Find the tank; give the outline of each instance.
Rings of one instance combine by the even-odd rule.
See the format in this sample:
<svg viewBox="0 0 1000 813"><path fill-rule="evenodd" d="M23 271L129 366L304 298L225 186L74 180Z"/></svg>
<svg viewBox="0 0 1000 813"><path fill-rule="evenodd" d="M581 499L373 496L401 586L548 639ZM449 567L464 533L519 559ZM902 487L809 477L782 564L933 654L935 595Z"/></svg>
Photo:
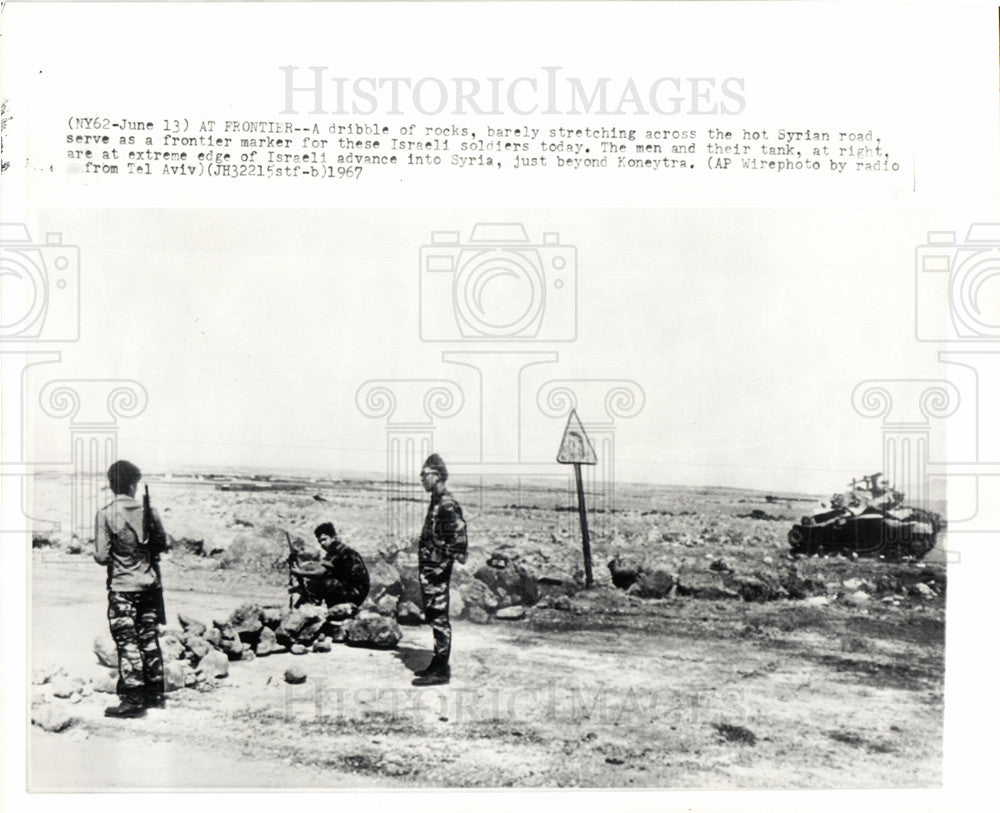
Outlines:
<svg viewBox="0 0 1000 813"><path fill-rule="evenodd" d="M851 481L849 491L832 495L829 510L804 518L790 530L788 538L792 553L801 555L828 554L856 555L860 557L881 557L886 559L921 558L935 546L938 533L946 526L942 515L921 508L905 505L905 494L879 482L883 475L877 473Z"/></svg>

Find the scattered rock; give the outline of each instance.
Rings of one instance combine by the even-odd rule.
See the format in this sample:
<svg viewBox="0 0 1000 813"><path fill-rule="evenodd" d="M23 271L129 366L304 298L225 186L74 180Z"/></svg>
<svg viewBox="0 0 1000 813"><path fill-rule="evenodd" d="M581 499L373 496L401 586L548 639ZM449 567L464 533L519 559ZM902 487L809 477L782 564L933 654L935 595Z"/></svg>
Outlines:
<svg viewBox="0 0 1000 813"><path fill-rule="evenodd" d="M159 637L159 642L162 656L164 663L179 660L184 657L185 647L178 638L172 635L163 635Z"/></svg>
<svg viewBox="0 0 1000 813"><path fill-rule="evenodd" d="M106 672L94 679L92 685L95 692L111 694L115 694L117 690L118 675L116 670L115 672Z"/></svg>
<svg viewBox="0 0 1000 813"><path fill-rule="evenodd" d="M175 691L185 686L185 670L190 668L182 661L178 660L175 660L164 663L164 690L167 692Z"/></svg>
<svg viewBox="0 0 1000 813"><path fill-rule="evenodd" d="M117 648L112 638L108 635L100 635L95 639L93 647L96 656L100 664L110 668L117 669L118 665L118 657Z"/></svg>
<svg viewBox="0 0 1000 813"><path fill-rule="evenodd" d="M292 642L297 639L298 635L305 626L310 622L310 618L302 611L296 609L286 614L282 619L276 631L277 638L280 642L284 639L288 642Z"/></svg>
<svg viewBox="0 0 1000 813"><path fill-rule="evenodd" d="M350 645L384 649L395 648L402 636L401 631L395 621L374 613L362 612L348 624L346 640Z"/></svg>
<svg viewBox="0 0 1000 813"><path fill-rule="evenodd" d="M237 638L223 638L220 649L227 656L229 660L237 660L241 659L243 652L249 649L249 645L245 643Z"/></svg>
<svg viewBox="0 0 1000 813"><path fill-rule="evenodd" d="M750 730L742 726L725 723L717 723L713 726L724 739L731 742L737 742L753 746L756 742L757 738L755 734Z"/></svg>
<svg viewBox="0 0 1000 813"><path fill-rule="evenodd" d="M234 629L237 634L244 633L255 633L259 632L263 625L261 619L262 609L259 604L247 603L237 608L230 616L228 620L229 625Z"/></svg>
<svg viewBox="0 0 1000 813"><path fill-rule="evenodd" d="M223 639L232 638L236 638L236 631L229 622L228 618L224 619L214 619L212 623L215 628L219 631Z"/></svg>
<svg viewBox="0 0 1000 813"><path fill-rule="evenodd" d="M726 587L736 590L746 602L764 602L776 600L788 595L776 580L763 574L758 573L752 578L730 577Z"/></svg>
<svg viewBox="0 0 1000 813"><path fill-rule="evenodd" d="M395 617L398 603L398 596L389 594L385 594L378 601L375 610L381 615ZM456 615L461 614L456 612Z"/></svg>
<svg viewBox="0 0 1000 813"><path fill-rule="evenodd" d="M32 710L32 723L49 732L61 732L71 726L73 721L71 716L63 709L53 704L46 703Z"/></svg>
<svg viewBox="0 0 1000 813"><path fill-rule="evenodd" d="M313 643L312 648L313 652L323 653L332 651L333 645L332 641L327 638L321 638Z"/></svg>
<svg viewBox="0 0 1000 813"><path fill-rule="evenodd" d="M256 648L256 654L259 656L265 656L274 652L280 648L277 642L275 632L268 627L264 627L261 631Z"/></svg>
<svg viewBox="0 0 1000 813"><path fill-rule="evenodd" d="M308 650L304 645L296 643L291 646L289 651L294 655L304 655Z"/></svg>
<svg viewBox="0 0 1000 813"><path fill-rule="evenodd" d="M706 585L693 588L688 594L695 598L706 600L738 600L742 596L737 592L718 585ZM678 592L681 592L680 584L678 584Z"/></svg>
<svg viewBox="0 0 1000 813"><path fill-rule="evenodd" d="M255 660L256 655L253 649L248 647L241 654L239 660L247 662Z"/></svg>
<svg viewBox="0 0 1000 813"><path fill-rule="evenodd" d="M759 520L774 521L781 521L785 518L778 516L772 515L760 509L752 509L749 513L737 515L740 517Z"/></svg>
<svg viewBox="0 0 1000 813"><path fill-rule="evenodd" d="M910 588L910 595L918 596L924 599L931 599L936 598L937 595L931 587L924 583L917 583Z"/></svg>
<svg viewBox="0 0 1000 813"><path fill-rule="evenodd" d="M315 619L308 624L300 631L296 642L306 647L310 647L319 636L325 624L327 623L325 619Z"/></svg>
<svg viewBox="0 0 1000 813"><path fill-rule="evenodd" d="M403 585L399 570L394 566L384 561L377 559L368 563L368 569L370 585L369 595L374 603L387 594L399 597L403 592Z"/></svg>
<svg viewBox="0 0 1000 813"><path fill-rule="evenodd" d="M291 684L295 685L304 683L307 679L307 675L305 671L301 666L294 665L286 668L284 675L285 682Z"/></svg>
<svg viewBox="0 0 1000 813"><path fill-rule="evenodd" d="M400 597L401 601L408 601L419 606L422 602L422 592L420 586L418 569L415 564L398 563L397 568L399 572L403 588L402 593Z"/></svg>
<svg viewBox="0 0 1000 813"><path fill-rule="evenodd" d="M475 579L463 589L464 598L466 607L471 605L480 607L488 613L496 610L500 605L500 601L498 597L488 585L480 580Z"/></svg>
<svg viewBox="0 0 1000 813"><path fill-rule="evenodd" d="M336 643L342 642L346 640L348 621L340 622L328 621L323 629L325 635L331 642Z"/></svg>
<svg viewBox="0 0 1000 813"><path fill-rule="evenodd" d="M204 634L204 639L210 644L215 647L221 646L223 637L219 629L213 627Z"/></svg>
<svg viewBox="0 0 1000 813"><path fill-rule="evenodd" d="M869 594L861 590L858 590L845 596L844 597L844 602L852 606L857 606L868 602L872 598Z"/></svg>
<svg viewBox="0 0 1000 813"><path fill-rule="evenodd" d="M68 698L82 689L84 682L78 678L73 678L60 676L53 679L49 684L51 693L56 697L62 699Z"/></svg>
<svg viewBox="0 0 1000 813"><path fill-rule="evenodd" d="M489 622L491 616L481 607L472 605L466 607L465 610L464 618L472 623L481 624L485 624Z"/></svg>
<svg viewBox="0 0 1000 813"><path fill-rule="evenodd" d="M321 620L325 621L328 617L328 610L324 604L315 604L303 603L296 610L305 615L307 619L310 623L316 620Z"/></svg>
<svg viewBox="0 0 1000 813"><path fill-rule="evenodd" d="M342 603L331 606L328 610L327 619L334 621L340 621L351 617L357 612L357 606L352 603Z"/></svg>
<svg viewBox="0 0 1000 813"><path fill-rule="evenodd" d="M474 573L474 581L478 581L485 585L488 592L495 593L501 600L506 599L507 603L513 604L532 605L540 598L542 592L536 577L527 570L523 562L511 560L506 554L495 553L487 564L478 568ZM479 603L471 593L467 592L466 600ZM491 609L484 604L479 604L486 609Z"/></svg>
<svg viewBox="0 0 1000 813"><path fill-rule="evenodd" d="M793 564L779 577L781 586L791 598L802 599L812 596L823 596L828 592L826 584L821 580L808 577L802 577Z"/></svg>
<svg viewBox="0 0 1000 813"><path fill-rule="evenodd" d="M519 605L516 605L498 610L496 614L496 618L502 620L520 620L525 618L525 611L523 607Z"/></svg>
<svg viewBox="0 0 1000 813"><path fill-rule="evenodd" d="M413 626L423 624L424 618L422 610L412 602L403 600L398 604L397 609L396 619L399 624ZM469 607L465 608L465 617L468 617Z"/></svg>
<svg viewBox="0 0 1000 813"><path fill-rule="evenodd" d="M670 595L676 583L676 578L672 573L662 568L643 569L638 579L629 591L633 595L643 598L664 598Z"/></svg>
<svg viewBox="0 0 1000 813"><path fill-rule="evenodd" d="M184 614L178 614L178 620L184 631L190 635L199 636L203 636L207 630L206 625L199 621L191 617Z"/></svg>
<svg viewBox="0 0 1000 813"><path fill-rule="evenodd" d="M32 534L32 548L37 549L56 548L60 547L64 541L64 535L58 531L46 532L34 531Z"/></svg>
<svg viewBox="0 0 1000 813"><path fill-rule="evenodd" d="M709 570L714 572L727 573L732 572L732 567L722 559L714 559L709 566Z"/></svg>
<svg viewBox="0 0 1000 813"><path fill-rule="evenodd" d="M194 656L195 663L203 657L214 648L206 639L194 636L188 639L187 648L190 653Z"/></svg>
<svg viewBox="0 0 1000 813"><path fill-rule="evenodd" d="M186 536L177 537L173 535L168 535L170 540L170 546L173 551L181 551L187 554L200 557L206 556L205 539L197 539Z"/></svg>
<svg viewBox="0 0 1000 813"><path fill-rule="evenodd" d="M229 668L229 658L222 652L218 650L212 649L198 662L197 670L199 678L223 678L228 676Z"/></svg>
<svg viewBox="0 0 1000 813"><path fill-rule="evenodd" d="M828 606L831 600L826 596L812 596L804 599L803 604L810 606Z"/></svg>
<svg viewBox="0 0 1000 813"><path fill-rule="evenodd" d="M264 607L261 612L261 620L262 624L273 631L277 628L281 621L285 611L279 607Z"/></svg>
<svg viewBox="0 0 1000 813"><path fill-rule="evenodd" d="M612 583L620 589L626 590L633 586L639 579L642 571L642 566L640 561L631 557L625 556L619 556L606 563L611 575Z"/></svg>

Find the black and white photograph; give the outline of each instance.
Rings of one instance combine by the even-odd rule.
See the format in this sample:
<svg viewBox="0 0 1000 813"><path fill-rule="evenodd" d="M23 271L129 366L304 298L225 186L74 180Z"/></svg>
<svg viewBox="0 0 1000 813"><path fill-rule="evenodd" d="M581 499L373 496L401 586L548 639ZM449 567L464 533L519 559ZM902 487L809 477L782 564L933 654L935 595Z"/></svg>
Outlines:
<svg viewBox="0 0 1000 813"><path fill-rule="evenodd" d="M92 806L174 805L185 791L196 807L267 802L305 791L311 803L390 803L429 809L464 804L461 790L488 806L573 804L690 809L975 809L992 750L990 574L995 562L1000 444L996 428L1000 342L998 18L996 6L799 3L17 3L4 9L3 280L4 793L21 808L47 810L72 792Z"/></svg>

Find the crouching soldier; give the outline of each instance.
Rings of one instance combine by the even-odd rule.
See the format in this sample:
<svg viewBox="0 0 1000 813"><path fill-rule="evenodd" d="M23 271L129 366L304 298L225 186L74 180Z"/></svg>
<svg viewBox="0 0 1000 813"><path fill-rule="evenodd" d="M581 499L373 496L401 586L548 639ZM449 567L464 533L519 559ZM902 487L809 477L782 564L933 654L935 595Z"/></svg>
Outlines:
<svg viewBox="0 0 1000 813"><path fill-rule="evenodd" d="M299 580L299 586L293 590L300 596L296 604L304 602L324 603L329 607L339 604L349 603L359 606L367 597L370 587L369 574L362 558L356 551L341 542L332 523L327 522L318 526L314 532L318 542L324 553L318 564L314 563L312 567L293 565L291 571Z"/></svg>
<svg viewBox="0 0 1000 813"><path fill-rule="evenodd" d="M105 716L127 718L144 716L148 707L165 707L163 661L158 639L157 623L162 621L162 586L158 563L159 551L166 549L166 537L158 515L134 498L142 474L134 464L120 459L110 467L107 474L114 499L97 513L95 532L95 560L107 567L108 617L111 634L117 646L119 676L118 685L119 705L105 709Z"/></svg>
<svg viewBox="0 0 1000 813"><path fill-rule="evenodd" d="M467 555L467 533L461 507L446 486L448 474L444 461L438 454L431 454L424 463L420 475L422 487L432 495L420 538L418 560L420 581L425 619L432 629L434 640L433 658L427 668L417 672L412 684L419 686L447 684L450 679L450 659L452 632L449 616L450 580L454 562L465 563Z"/></svg>

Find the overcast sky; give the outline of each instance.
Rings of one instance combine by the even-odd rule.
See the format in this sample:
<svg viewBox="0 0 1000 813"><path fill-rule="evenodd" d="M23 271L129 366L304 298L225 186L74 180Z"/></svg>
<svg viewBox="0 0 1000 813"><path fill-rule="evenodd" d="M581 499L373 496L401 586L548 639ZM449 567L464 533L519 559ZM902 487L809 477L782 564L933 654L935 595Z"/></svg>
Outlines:
<svg viewBox="0 0 1000 813"><path fill-rule="evenodd" d="M385 473L386 419L364 416L356 404L358 389L369 379L443 379L453 381L462 407L434 424L435 448L453 462L552 462L565 420L559 408L540 411L537 390L551 379L570 380L584 425L613 431L616 479L826 492L881 466L881 426L852 410L851 390L868 378L942 377L945 371L914 337L914 249L939 222L926 212L802 208L665 210L651 209L482 211L394 210L263 212L230 210L50 212L43 223L81 250L81 341L65 351L60 378L135 378L149 393L146 412L120 424L119 452L151 470L234 466ZM430 275L419 256L434 231L459 231L459 244L436 253L463 266L458 254L477 222L521 222L538 253L517 256L502 246L481 263L485 271L542 264L551 276L554 257L566 258L560 290L548 279L538 318L523 330L554 339L578 334L575 341L422 342L421 307L428 339L461 338L454 314L458 309L474 332L476 295L485 321L509 321L530 307L527 277L468 275L472 282L456 294L453 274ZM33 431L36 459L62 459L68 451L68 423L39 415ZM420 385L396 383L396 421L425 417ZM604 412L604 393L618 384L580 383L587 379L624 380L637 401L621 416ZM466 351L464 366L444 360L448 351ZM543 246L543 233L558 233L558 241ZM549 356L513 356L530 350Z"/></svg>

